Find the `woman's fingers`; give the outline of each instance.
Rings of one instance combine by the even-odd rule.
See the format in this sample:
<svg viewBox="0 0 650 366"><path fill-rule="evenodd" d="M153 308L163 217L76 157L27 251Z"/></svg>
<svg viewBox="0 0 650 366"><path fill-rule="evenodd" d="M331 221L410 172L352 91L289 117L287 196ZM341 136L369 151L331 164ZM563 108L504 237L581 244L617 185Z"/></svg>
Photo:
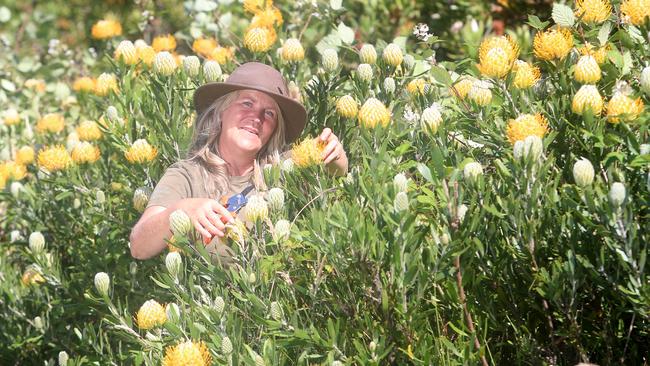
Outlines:
<svg viewBox="0 0 650 366"><path fill-rule="evenodd" d="M223 218L213 211L209 211L206 215L206 216L211 223L218 229L223 232L225 231L225 225L223 221L222 222Z"/></svg>
<svg viewBox="0 0 650 366"><path fill-rule="evenodd" d="M202 217L198 219L198 220L201 225L206 230L213 236L218 236L222 237L224 236L223 231L219 230L215 225L213 225L207 217Z"/></svg>
<svg viewBox="0 0 650 366"><path fill-rule="evenodd" d="M217 202L212 200L212 204L211 208L213 212L215 212L221 216L221 221L225 223L231 222L235 221L231 213L227 209Z"/></svg>
<svg viewBox="0 0 650 366"><path fill-rule="evenodd" d="M197 220L195 221L194 222L194 226L197 232L203 237L203 241L205 244L209 243L212 237L212 233L211 235Z"/></svg>
<svg viewBox="0 0 650 366"><path fill-rule="evenodd" d="M339 158L343 150L341 143L336 139L330 141L325 148L323 154L323 160L326 165L333 161Z"/></svg>
<svg viewBox="0 0 650 366"><path fill-rule="evenodd" d="M333 135L336 139L336 137L333 133L332 135L332 130L329 128L324 128L320 135L320 140L325 142L330 140Z"/></svg>

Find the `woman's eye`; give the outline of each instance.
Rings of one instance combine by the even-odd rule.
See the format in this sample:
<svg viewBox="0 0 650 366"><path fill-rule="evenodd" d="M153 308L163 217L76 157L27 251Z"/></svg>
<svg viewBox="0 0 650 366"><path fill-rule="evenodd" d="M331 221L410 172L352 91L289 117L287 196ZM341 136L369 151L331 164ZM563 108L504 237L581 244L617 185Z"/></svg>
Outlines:
<svg viewBox="0 0 650 366"><path fill-rule="evenodd" d="M275 117L275 111L269 110L267 110L266 113L267 116L271 118Z"/></svg>
<svg viewBox="0 0 650 366"><path fill-rule="evenodd" d="M244 106L248 107L252 106L252 102L248 101L244 101L243 104Z"/></svg>

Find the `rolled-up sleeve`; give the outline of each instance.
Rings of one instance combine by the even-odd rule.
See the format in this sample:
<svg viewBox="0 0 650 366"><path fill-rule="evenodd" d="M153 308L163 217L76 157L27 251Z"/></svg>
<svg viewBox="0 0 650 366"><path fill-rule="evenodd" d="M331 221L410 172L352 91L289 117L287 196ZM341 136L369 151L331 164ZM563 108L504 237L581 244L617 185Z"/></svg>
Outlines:
<svg viewBox="0 0 650 366"><path fill-rule="evenodd" d="M180 163L175 163L166 170L153 191L146 207L159 206L168 207L182 199L189 198L192 196L191 185L191 176L187 169Z"/></svg>

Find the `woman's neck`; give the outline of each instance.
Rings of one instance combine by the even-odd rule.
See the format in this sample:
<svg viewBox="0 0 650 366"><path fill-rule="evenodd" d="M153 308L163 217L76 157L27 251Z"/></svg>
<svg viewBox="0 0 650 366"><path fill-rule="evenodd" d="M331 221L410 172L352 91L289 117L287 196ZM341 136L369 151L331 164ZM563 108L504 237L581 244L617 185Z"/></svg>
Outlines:
<svg viewBox="0 0 650 366"><path fill-rule="evenodd" d="M234 153L228 150L222 151L219 148L219 153L222 159L226 162L228 169L228 173L232 176L242 176L247 174L253 171L254 165L255 156L248 156L245 154L240 154Z"/></svg>

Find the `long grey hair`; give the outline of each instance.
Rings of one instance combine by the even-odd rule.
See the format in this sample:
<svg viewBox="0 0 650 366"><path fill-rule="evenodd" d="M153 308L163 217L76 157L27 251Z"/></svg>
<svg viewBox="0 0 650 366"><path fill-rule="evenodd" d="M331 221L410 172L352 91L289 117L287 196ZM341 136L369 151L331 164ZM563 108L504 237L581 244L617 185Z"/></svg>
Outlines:
<svg viewBox="0 0 650 366"><path fill-rule="evenodd" d="M199 116L195 120L193 137L188 151L187 160L196 163L200 168L206 191L213 197L217 199L230 191L230 185L228 177L227 164L220 156L218 144L222 128L221 113L236 100L239 95L239 91L234 91L219 98ZM258 153L254 162L252 177L252 183L258 191L266 190L263 173L263 165L268 164L277 164L280 160L280 152L285 144L285 123L280 109L276 103L277 117L277 127L267 143Z"/></svg>

